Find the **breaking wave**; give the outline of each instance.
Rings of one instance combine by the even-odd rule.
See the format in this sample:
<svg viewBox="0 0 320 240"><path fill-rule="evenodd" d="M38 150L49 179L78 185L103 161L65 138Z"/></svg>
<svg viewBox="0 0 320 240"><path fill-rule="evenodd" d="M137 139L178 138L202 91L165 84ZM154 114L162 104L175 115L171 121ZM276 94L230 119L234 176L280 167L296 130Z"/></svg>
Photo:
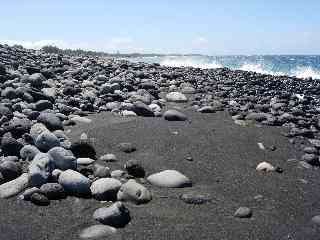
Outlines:
<svg viewBox="0 0 320 240"><path fill-rule="evenodd" d="M197 60L192 58L184 57L169 57L171 58L166 58L161 61L160 64L164 66L173 67L192 67L196 68L207 69L222 68L223 66L224 65L214 62L207 62L204 60Z"/></svg>

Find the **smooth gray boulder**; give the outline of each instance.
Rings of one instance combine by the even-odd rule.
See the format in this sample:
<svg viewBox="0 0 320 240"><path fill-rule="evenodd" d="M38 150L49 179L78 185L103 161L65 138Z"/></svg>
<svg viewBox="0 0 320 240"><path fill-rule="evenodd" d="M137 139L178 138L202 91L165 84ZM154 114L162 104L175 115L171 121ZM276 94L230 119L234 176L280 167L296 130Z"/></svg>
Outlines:
<svg viewBox="0 0 320 240"><path fill-rule="evenodd" d="M40 149L41 151L46 152L50 150L50 149L55 147L60 146L60 142L58 138L52 133L48 131L44 132L42 132L37 138L35 142L36 147Z"/></svg>
<svg viewBox="0 0 320 240"><path fill-rule="evenodd" d="M30 134L34 140L35 141L40 134L46 131L49 131L47 127L44 124L40 123L35 123L35 124L31 126L30 133Z"/></svg>
<svg viewBox="0 0 320 240"><path fill-rule="evenodd" d="M52 159L55 164L55 168L62 170L72 169L76 169L77 167L77 160L73 154L70 150L67 150L61 147L55 147L51 149L48 152Z"/></svg>
<svg viewBox="0 0 320 240"><path fill-rule="evenodd" d="M32 145L26 145L20 150L20 154L21 158L28 161L32 161L37 154L40 153L40 150L36 147Z"/></svg>
<svg viewBox="0 0 320 240"><path fill-rule="evenodd" d="M177 188L188 187L192 186L191 180L181 173L175 170L165 170L151 175L147 178L147 179L151 184L160 187Z"/></svg>
<svg viewBox="0 0 320 240"><path fill-rule="evenodd" d="M48 154L44 153L38 153L34 158L30 164L28 169L29 171L30 178L30 182L31 186L36 187L40 187L44 184L47 183L50 176L55 167L52 159Z"/></svg>
<svg viewBox="0 0 320 240"><path fill-rule="evenodd" d="M103 224L118 228L122 228L123 227L129 223L131 219L129 211L122 202L117 202L108 207L103 207L99 208L94 212L93 217L96 220Z"/></svg>
<svg viewBox="0 0 320 240"><path fill-rule="evenodd" d="M90 188L93 196L96 199L102 201L113 201L117 199L117 194L122 184L121 183L119 180L112 178L102 178L93 182Z"/></svg>
<svg viewBox="0 0 320 240"><path fill-rule="evenodd" d="M67 194L77 196L87 196L91 194L90 186L91 184L90 180L79 172L69 169L67 170L62 172L59 177L58 181L63 187Z"/></svg>
<svg viewBox="0 0 320 240"><path fill-rule="evenodd" d="M0 185L0 198L9 198L14 196L25 190L25 189L29 187L29 175L26 173L25 173L13 180Z"/></svg>
<svg viewBox="0 0 320 240"><path fill-rule="evenodd" d="M56 130L63 129L63 124L59 117L58 117L53 113L43 112L38 116L37 121L44 124L50 131L54 131Z"/></svg>
<svg viewBox="0 0 320 240"><path fill-rule="evenodd" d="M117 197L118 201L131 202L137 204L143 204L148 202L152 200L152 196L150 191L142 185L138 183L133 179L131 179L124 184L123 184L118 192Z"/></svg>

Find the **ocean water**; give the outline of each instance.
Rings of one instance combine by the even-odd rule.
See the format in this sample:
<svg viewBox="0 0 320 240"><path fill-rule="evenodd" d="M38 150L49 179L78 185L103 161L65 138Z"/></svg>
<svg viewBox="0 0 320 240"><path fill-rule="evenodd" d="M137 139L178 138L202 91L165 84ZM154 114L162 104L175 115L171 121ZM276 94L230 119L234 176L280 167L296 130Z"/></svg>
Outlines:
<svg viewBox="0 0 320 240"><path fill-rule="evenodd" d="M320 55L267 55L237 56L177 56L171 55L173 56L164 56L142 57L128 58L129 61L137 62L158 63L164 66L179 67L193 67L205 69L226 67L235 70L240 70L251 71L264 74L295 76L301 78L307 78L320 79Z"/></svg>

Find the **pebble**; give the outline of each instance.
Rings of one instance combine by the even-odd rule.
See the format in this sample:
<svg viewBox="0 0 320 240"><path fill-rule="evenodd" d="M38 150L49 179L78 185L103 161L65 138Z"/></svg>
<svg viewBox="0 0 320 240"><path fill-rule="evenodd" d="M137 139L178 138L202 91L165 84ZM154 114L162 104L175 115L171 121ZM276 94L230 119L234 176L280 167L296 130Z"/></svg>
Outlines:
<svg viewBox="0 0 320 240"><path fill-rule="evenodd" d="M117 159L116 155L112 154L104 154L106 155L102 155L99 159L101 161L109 162L113 162L117 161Z"/></svg>
<svg viewBox="0 0 320 240"><path fill-rule="evenodd" d="M185 193L180 195L180 199L184 202L188 204L193 204L198 205L206 203L211 202L211 198L209 196L202 194L191 192L187 193Z"/></svg>
<svg viewBox="0 0 320 240"><path fill-rule="evenodd" d="M133 179L129 179L125 184L123 184L118 192L117 197L118 201L131 202L137 204L143 204L147 203L152 200L152 196L150 191L142 185L138 183Z"/></svg>
<svg viewBox="0 0 320 240"><path fill-rule="evenodd" d="M144 178L145 176L145 171L141 164L138 160L132 159L131 159L127 161L124 166L124 169L127 170L128 174L132 175L133 177L140 178Z"/></svg>
<svg viewBox="0 0 320 240"><path fill-rule="evenodd" d="M30 201L31 197L32 194L37 192L38 194L40 191L40 189L36 187L32 187L27 189L22 193L20 198L26 201Z"/></svg>
<svg viewBox="0 0 320 240"><path fill-rule="evenodd" d="M94 163L93 169L93 173L94 177L103 178L109 177L111 176L110 172L110 168L106 166L102 165L98 163L96 163L95 165Z"/></svg>
<svg viewBox="0 0 320 240"><path fill-rule="evenodd" d="M192 183L189 178L186 177L186 176L179 172L175 170L165 170L158 173L155 173L149 176L147 179L151 184L160 187L176 188L191 187Z"/></svg>
<svg viewBox="0 0 320 240"><path fill-rule="evenodd" d="M187 116L184 114L176 110L172 109L173 110L167 110L163 115L164 119L168 121L183 121L187 120Z"/></svg>
<svg viewBox="0 0 320 240"><path fill-rule="evenodd" d="M119 180L111 178L101 178L93 182L90 188L92 193L92 196L96 199L102 201L113 201L117 199L117 194L122 184L121 183Z"/></svg>
<svg viewBox="0 0 320 240"><path fill-rule="evenodd" d="M119 143L118 145L118 149L123 152L127 153L131 153L137 150L136 149L136 148L132 143L128 142L122 142L124 143Z"/></svg>
<svg viewBox="0 0 320 240"><path fill-rule="evenodd" d="M170 102L187 102L188 100L186 96L182 93L178 92L171 92L166 95L166 100Z"/></svg>
<svg viewBox="0 0 320 240"><path fill-rule="evenodd" d="M262 162L258 164L256 168L257 171L261 171L268 172L277 170L275 168L275 167L270 164L271 163L266 162Z"/></svg>
<svg viewBox="0 0 320 240"><path fill-rule="evenodd" d="M84 229L80 232L79 237L82 239L106 239L109 237L113 239L118 239L113 236L117 233L117 229L113 227L105 225L93 225Z"/></svg>
<svg viewBox="0 0 320 240"><path fill-rule="evenodd" d="M36 192L32 194L30 198L30 201L36 205L41 206L48 206L50 204L50 200L44 195L40 193Z"/></svg>
<svg viewBox="0 0 320 240"><path fill-rule="evenodd" d="M251 218L252 216L252 210L250 208L246 207L239 207L234 214L234 217L241 218Z"/></svg>
<svg viewBox="0 0 320 240"><path fill-rule="evenodd" d="M77 158L76 163L77 161L77 165L89 165L95 162L95 160L90 158Z"/></svg>
<svg viewBox="0 0 320 240"><path fill-rule="evenodd" d="M117 202L108 207L102 207L97 209L93 214L93 218L103 224L111 226L117 228L121 228L125 226L130 222L131 218L129 211L122 202Z"/></svg>
<svg viewBox="0 0 320 240"><path fill-rule="evenodd" d="M45 183L47 184L43 184L40 188L40 192L48 198L48 199L53 200L57 200L66 198L66 193L62 185L58 183Z"/></svg>

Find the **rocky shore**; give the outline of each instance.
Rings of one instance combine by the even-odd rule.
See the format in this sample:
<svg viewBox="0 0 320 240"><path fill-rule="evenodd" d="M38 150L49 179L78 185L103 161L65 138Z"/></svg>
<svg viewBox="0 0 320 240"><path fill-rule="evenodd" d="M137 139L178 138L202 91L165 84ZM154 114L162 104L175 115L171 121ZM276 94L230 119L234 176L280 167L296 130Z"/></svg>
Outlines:
<svg viewBox="0 0 320 240"><path fill-rule="evenodd" d="M315 238L320 220L320 213L313 209L316 193L313 186L308 186L304 195L296 189L297 182L307 185L318 178L320 139L320 84L319 80L267 75L226 69L169 68L155 64L137 63L100 57L58 55L16 47L0 45L0 82L1 92L0 115L1 154L0 171L0 189L0 209L22 202L49 212L52 206L63 211L75 199L92 211L65 216L61 213L67 220L72 216L85 219L90 216L93 222L86 220L79 225L55 235L42 235L50 228L50 224L41 233L29 232L29 239L65 239L64 232L71 239L98 239L107 237L118 239L133 239L138 232L141 239L193 239L198 235L202 239L244 239L301 239L308 234L308 239ZM294 193L287 201L305 199L306 205L300 205L294 211L301 213L291 227L281 226L279 231L261 228L271 221L276 221L272 225L285 223L293 212L284 206L280 211L281 217L274 213L274 208L281 208L284 203L285 192L278 192L277 184ZM206 217L200 220L198 228L189 232L192 216L178 204L192 205L192 214L197 206ZM257 190L267 189L265 181L270 181L269 200L262 205L273 214L262 221L261 216L263 207L258 207L256 202L263 201L264 197ZM167 214L163 224L181 218L177 224L182 229L162 229L154 216L163 220L162 213ZM9 233L8 225L4 220L0 233L10 239L25 239L23 235ZM224 212L214 212L208 215L204 207L217 203ZM247 234L243 224L256 220L255 233ZM175 215L162 209L171 197ZM242 190L246 197L235 192L239 181L248 188ZM301 177L297 170L313 171L306 177ZM150 205L148 222L143 220L146 207ZM298 230L301 221L311 221L310 225ZM242 229L230 222L230 217L241 223ZM216 186L219 181L229 182L230 192L228 185ZM235 172L229 170L238 164L240 169ZM152 221L156 220L157 224L152 231ZM211 153L210 146L211 140L215 144ZM131 228L137 220L139 227ZM18 211L12 215L21 218ZM227 218L220 219L227 212ZM223 228L229 230L223 235ZM231 232L237 229L235 236ZM263 236L266 232L272 236ZM222 170L218 174L216 168ZM252 195L250 201L247 195Z"/></svg>

